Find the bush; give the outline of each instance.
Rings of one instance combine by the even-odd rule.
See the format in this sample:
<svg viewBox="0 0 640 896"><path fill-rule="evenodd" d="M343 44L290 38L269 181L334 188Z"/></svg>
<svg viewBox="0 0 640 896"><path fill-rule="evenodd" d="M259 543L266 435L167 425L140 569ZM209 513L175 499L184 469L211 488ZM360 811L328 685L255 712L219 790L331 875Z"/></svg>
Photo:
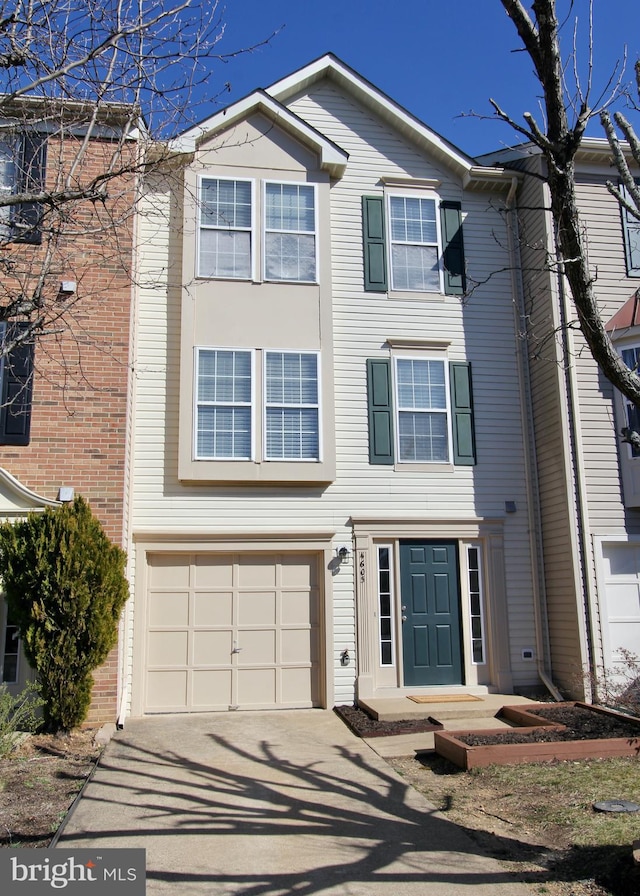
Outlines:
<svg viewBox="0 0 640 896"><path fill-rule="evenodd" d="M93 683L92 670L102 663L116 643L119 617L128 595L128 584L124 574L126 555L121 549L111 543L85 501L78 496L73 503L39 513L30 513L25 521L0 524L0 571L10 612L19 629L26 657L38 676L42 690L44 722L49 730L69 730L83 723L89 708Z"/></svg>
<svg viewBox="0 0 640 896"><path fill-rule="evenodd" d="M36 731L41 722L38 716L38 709L44 704L40 694L40 686L34 682L29 682L21 693L13 697L5 685L0 685L0 758L7 756L13 748L18 733Z"/></svg>

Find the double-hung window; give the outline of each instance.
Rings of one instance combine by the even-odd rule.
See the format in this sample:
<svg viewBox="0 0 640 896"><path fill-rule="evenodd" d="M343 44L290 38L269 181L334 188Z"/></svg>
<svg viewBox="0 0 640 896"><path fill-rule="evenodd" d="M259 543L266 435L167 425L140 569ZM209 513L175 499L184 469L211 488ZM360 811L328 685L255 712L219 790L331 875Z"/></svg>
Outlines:
<svg viewBox="0 0 640 896"><path fill-rule="evenodd" d="M201 349L197 349L197 410L195 455L197 459L240 460L251 460L253 451L253 363L252 352L248 350Z"/></svg>
<svg viewBox="0 0 640 896"><path fill-rule="evenodd" d="M317 353L263 350L255 353L262 356L262 364L255 364L253 350L201 348L196 351L196 393L195 460L272 461L320 461L319 361Z"/></svg>
<svg viewBox="0 0 640 896"><path fill-rule="evenodd" d="M439 237L438 230L438 210L435 198L395 195L389 195L389 204L391 275L391 289L402 291L437 292L441 291Z"/></svg>
<svg viewBox="0 0 640 896"><path fill-rule="evenodd" d="M266 460L300 460L319 461L319 415L318 384L318 356L314 353L282 352L266 351L265 356L265 372Z"/></svg>
<svg viewBox="0 0 640 896"><path fill-rule="evenodd" d="M396 362L396 391L398 438L398 458L400 462L448 462L450 458L449 441L448 395L447 374L445 360L424 358L407 358L397 357Z"/></svg>
<svg viewBox="0 0 640 896"><path fill-rule="evenodd" d="M17 194L40 194L44 187L46 159L46 138L35 132L19 135L8 135L0 136L0 198L4 198ZM18 204L0 205L0 240L20 242L39 245L42 240L42 205L35 200Z"/></svg>
<svg viewBox="0 0 640 896"><path fill-rule="evenodd" d="M264 200L265 210L264 265L265 279L273 281L316 282L316 208L315 189L313 185L298 183L276 183L266 182Z"/></svg>
<svg viewBox="0 0 640 896"><path fill-rule="evenodd" d="M203 178L200 185L199 274L203 277L238 279L250 279L252 275L253 186L251 181L213 178Z"/></svg>

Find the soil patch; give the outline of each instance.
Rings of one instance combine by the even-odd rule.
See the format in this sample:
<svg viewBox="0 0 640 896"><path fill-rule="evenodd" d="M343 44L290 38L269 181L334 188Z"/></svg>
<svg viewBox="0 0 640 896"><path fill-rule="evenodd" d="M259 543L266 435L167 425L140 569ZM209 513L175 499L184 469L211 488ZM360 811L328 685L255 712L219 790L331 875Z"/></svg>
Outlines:
<svg viewBox="0 0 640 896"><path fill-rule="evenodd" d="M618 738L627 738L631 740L640 738L640 720L628 719L580 706L550 706L543 709L526 709L529 713L552 722L556 725L564 725L564 729L542 727L522 732L517 729L507 730L498 734L488 734L476 733L456 735L457 739L469 746L554 742Z"/></svg>
<svg viewBox="0 0 640 896"><path fill-rule="evenodd" d="M44 847L48 846L85 781L95 766L101 751L94 743L95 730L81 730L65 736L45 735L30 736L7 758L0 760L0 847Z"/></svg>
<svg viewBox="0 0 640 896"><path fill-rule="evenodd" d="M442 724L431 718L423 719L409 719L389 722L374 719L361 708L347 705L335 707L335 712L357 736L364 738L428 732L443 729Z"/></svg>

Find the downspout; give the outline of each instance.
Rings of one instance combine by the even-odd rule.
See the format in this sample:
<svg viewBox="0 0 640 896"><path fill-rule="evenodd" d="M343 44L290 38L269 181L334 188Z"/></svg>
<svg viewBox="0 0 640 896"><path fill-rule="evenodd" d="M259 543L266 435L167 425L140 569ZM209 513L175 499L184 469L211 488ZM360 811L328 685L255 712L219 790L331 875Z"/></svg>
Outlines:
<svg viewBox="0 0 640 896"><path fill-rule="evenodd" d="M537 671L540 679L556 701L563 701L563 696L552 680L550 670L550 651L546 605L546 592L543 572L544 562L541 539L542 528L537 470L538 468L531 397L531 389L528 362L519 334L526 319L521 275L520 238L515 202L519 179L513 176L506 202L508 221L507 231L510 256L512 260L511 269L512 293L515 298L514 311L516 334L516 348L520 381L520 403L528 450L524 450L526 483L529 497L528 504L530 550L534 572L532 584L533 588Z"/></svg>

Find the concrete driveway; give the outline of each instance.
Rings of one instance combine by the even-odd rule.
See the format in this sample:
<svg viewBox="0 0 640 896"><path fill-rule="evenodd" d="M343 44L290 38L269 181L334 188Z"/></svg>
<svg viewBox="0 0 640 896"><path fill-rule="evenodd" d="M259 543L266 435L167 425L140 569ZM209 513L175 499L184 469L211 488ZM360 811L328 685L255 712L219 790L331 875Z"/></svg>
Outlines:
<svg viewBox="0 0 640 896"><path fill-rule="evenodd" d="M318 894L325 896L454 896L473 891L473 896L527 896L530 888L516 882L508 867L483 855L463 830L447 821L363 742L351 734L331 711L313 710L152 717L133 721L109 743L99 767L59 841L59 847L145 847L147 852L147 894L275 896Z"/></svg>

